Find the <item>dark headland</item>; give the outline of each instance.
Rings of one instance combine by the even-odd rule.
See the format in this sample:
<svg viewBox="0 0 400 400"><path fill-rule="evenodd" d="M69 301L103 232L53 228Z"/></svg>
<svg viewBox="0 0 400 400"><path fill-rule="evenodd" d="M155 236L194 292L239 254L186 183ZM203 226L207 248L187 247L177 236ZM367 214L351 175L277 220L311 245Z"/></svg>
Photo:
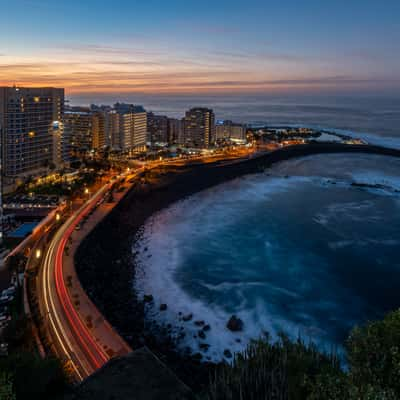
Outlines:
<svg viewBox="0 0 400 400"><path fill-rule="evenodd" d="M258 157L235 163L222 165L218 163L181 167L166 166L146 172L144 179L133 187L130 191L113 210L85 239L80 245L75 258L78 275L83 286L92 300L108 320L134 349L146 345L190 387L198 389L197 385L207 381L209 371L212 366L199 363L198 357L178 355L174 350L174 344L169 340L168 331L165 327L156 338L144 329L144 310L143 299L138 297L134 291L135 267L135 258L132 252L132 245L147 219L154 213L181 199L220 183L248 174L259 172L278 162L292 158L318 154L341 153L365 153L400 157L400 150L368 145L351 145L320 143L287 147Z"/></svg>

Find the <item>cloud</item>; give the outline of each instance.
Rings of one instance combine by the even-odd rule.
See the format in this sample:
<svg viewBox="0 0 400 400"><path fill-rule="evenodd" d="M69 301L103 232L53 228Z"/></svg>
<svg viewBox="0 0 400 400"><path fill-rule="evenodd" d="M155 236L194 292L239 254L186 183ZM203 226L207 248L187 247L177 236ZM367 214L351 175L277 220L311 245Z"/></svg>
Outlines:
<svg viewBox="0 0 400 400"><path fill-rule="evenodd" d="M0 63L0 85L10 85L16 82L20 85L31 86L51 86L64 87L72 93L129 92L145 91L150 92L162 92L215 91L244 91L277 90L290 88L299 89L349 88L354 87L360 88L377 87L398 87L400 83L399 79L391 79L378 76L343 74L321 75L321 71L313 72L309 70L301 72L297 67L295 71L280 71L278 67L266 69L264 64L261 68L258 63L230 62L216 66L204 59L197 63L188 59L186 64L178 58L172 57L166 60L138 59L126 59L117 56L113 59L101 59L92 54L90 58L79 59L78 57L65 58L65 61L54 61L43 58L35 60L21 59L14 63L8 58L3 59L6 63ZM223 56L248 57L244 54L223 52ZM109 48L95 45L92 49L107 49ZM283 59L283 55L276 54Z"/></svg>
<svg viewBox="0 0 400 400"><path fill-rule="evenodd" d="M277 53L272 51L258 52L240 52L218 51L212 51L207 53L213 57L226 58L245 60L250 60L254 59L266 61L301 62L309 60L309 58L300 55L285 53Z"/></svg>
<svg viewBox="0 0 400 400"><path fill-rule="evenodd" d="M59 45L55 48L59 50L66 50L77 51L85 53L91 53L103 55L111 55L140 56L159 55L162 53L158 51L152 51L139 49L131 47L120 47L104 45L92 44L80 44L80 45L64 43Z"/></svg>

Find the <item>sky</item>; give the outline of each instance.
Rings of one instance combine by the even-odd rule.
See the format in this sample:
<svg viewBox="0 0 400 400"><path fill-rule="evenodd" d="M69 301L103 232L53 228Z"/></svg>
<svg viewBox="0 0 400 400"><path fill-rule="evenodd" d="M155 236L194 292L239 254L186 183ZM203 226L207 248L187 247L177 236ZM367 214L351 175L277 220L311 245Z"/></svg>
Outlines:
<svg viewBox="0 0 400 400"><path fill-rule="evenodd" d="M400 90L400 0L394 0L213 0L163 0L106 0L0 0L0 85L39 86L65 87L68 95L93 95L101 93L191 93L328 93L333 92L394 94Z"/></svg>

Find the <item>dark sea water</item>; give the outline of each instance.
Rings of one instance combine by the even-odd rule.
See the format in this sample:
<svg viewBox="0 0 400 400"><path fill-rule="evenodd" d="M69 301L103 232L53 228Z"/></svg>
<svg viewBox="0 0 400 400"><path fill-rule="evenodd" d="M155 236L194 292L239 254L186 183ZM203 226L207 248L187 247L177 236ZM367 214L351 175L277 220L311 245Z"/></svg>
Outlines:
<svg viewBox="0 0 400 400"><path fill-rule="evenodd" d="M99 103L112 104L117 101L131 102L144 105L147 110L177 118L181 118L187 109L194 106L206 106L215 109L216 119L229 119L239 122L256 124L261 123L284 125L288 124L337 129L354 132L358 135L362 135L373 142L400 147L400 97L364 96L360 97L350 96L302 95L304 96L250 95L156 95L142 94L144 95L128 95L88 97L72 97L71 104L82 104Z"/></svg>
<svg viewBox="0 0 400 400"><path fill-rule="evenodd" d="M199 343L206 342L212 346L204 356L220 360L224 349L240 350L252 339L267 331L275 336L282 330L294 338L312 339L323 349L340 349L352 326L377 318L400 306L400 159L381 156L347 154L314 156L282 162L263 173L246 176L194 195L158 213L146 223L142 239L135 246L141 255L136 289L143 293L153 293L155 306L148 309L147 318L162 324L171 323L177 335L183 325L187 334L180 346L190 346L193 352L199 351ZM193 322L180 321L180 313L193 313L193 320L204 320L212 326L205 340L196 338L198 329ZM244 322L245 330L240 333L232 333L225 328L231 314L237 314ZM353 186L352 182L384 185L379 189ZM160 302L169 304L166 312L158 312Z"/></svg>

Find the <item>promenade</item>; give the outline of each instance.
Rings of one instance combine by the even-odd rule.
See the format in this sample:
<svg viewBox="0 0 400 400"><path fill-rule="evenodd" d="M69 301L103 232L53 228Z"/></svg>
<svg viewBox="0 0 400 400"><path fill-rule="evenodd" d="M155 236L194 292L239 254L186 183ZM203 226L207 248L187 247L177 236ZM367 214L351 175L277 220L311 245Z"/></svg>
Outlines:
<svg viewBox="0 0 400 400"><path fill-rule="evenodd" d="M104 318L82 288L75 270L74 255L81 241L115 206L130 188L130 184L125 182L124 190L115 194L113 203L106 203L105 198L111 189L112 183L106 184L81 206L62 226L55 234L46 250L37 281L39 301L42 316L45 316L45 324L47 333L54 352L63 362L64 366L69 372L74 381L79 382L89 376L113 357L127 354L132 351L126 343ZM79 224L80 230L75 229Z"/></svg>

